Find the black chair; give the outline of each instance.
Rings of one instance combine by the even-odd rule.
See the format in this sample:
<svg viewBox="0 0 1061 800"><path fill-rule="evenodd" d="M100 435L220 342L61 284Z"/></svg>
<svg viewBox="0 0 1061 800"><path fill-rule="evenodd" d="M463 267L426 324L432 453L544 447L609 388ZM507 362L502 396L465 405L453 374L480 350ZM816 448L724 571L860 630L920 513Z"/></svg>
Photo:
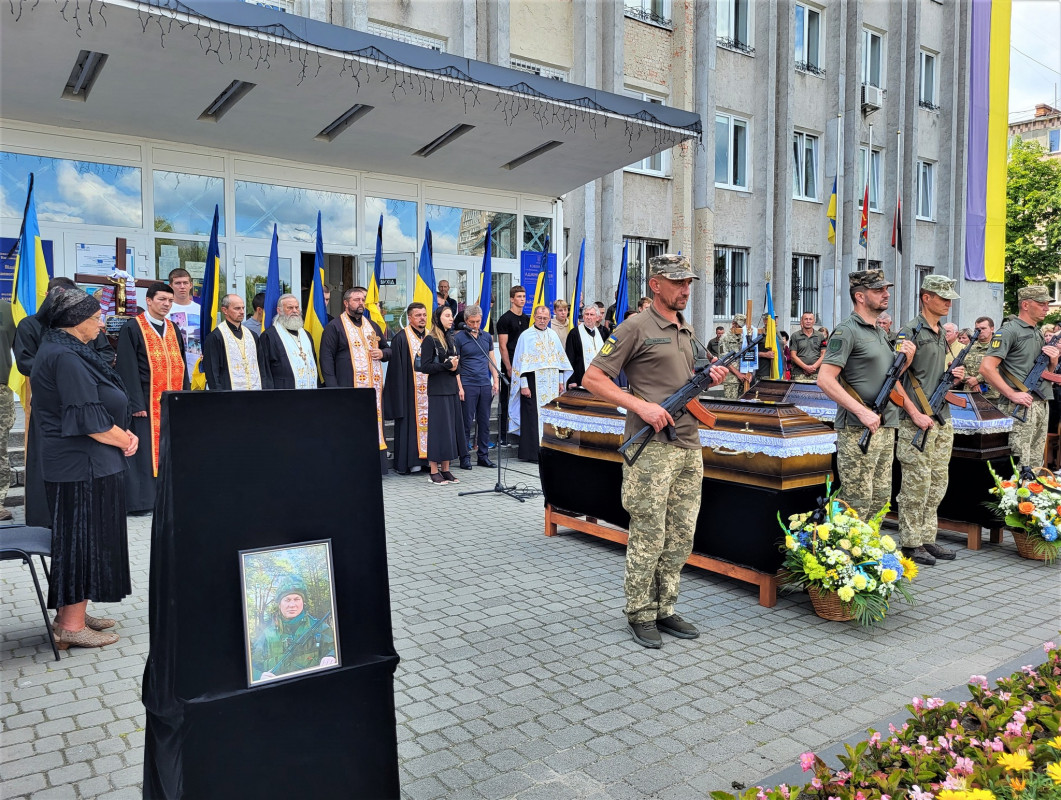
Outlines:
<svg viewBox="0 0 1061 800"><path fill-rule="evenodd" d="M47 566L44 560L45 555L50 557L51 529L21 525L11 526L0 526L0 560L12 560L21 559L29 568L35 587L51 646L57 661L60 657L47 607L32 559L34 555L39 556L46 579L50 580Z"/></svg>

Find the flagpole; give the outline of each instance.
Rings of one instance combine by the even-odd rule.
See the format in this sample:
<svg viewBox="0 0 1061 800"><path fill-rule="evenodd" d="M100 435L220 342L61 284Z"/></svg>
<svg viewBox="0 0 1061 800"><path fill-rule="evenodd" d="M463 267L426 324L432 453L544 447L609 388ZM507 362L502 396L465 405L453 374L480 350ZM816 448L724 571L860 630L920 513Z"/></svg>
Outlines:
<svg viewBox="0 0 1061 800"><path fill-rule="evenodd" d="M901 258L898 246L893 246L894 264L894 279L897 302L895 317L895 323L898 328L902 323L902 301ZM899 218L901 211L900 206L901 192L902 188L901 183L903 173L902 164L902 133L900 129L897 134L896 192L897 196L895 211L896 219L893 223L893 228L899 230L898 226L902 224ZM897 240L895 245L899 245Z"/></svg>
<svg viewBox="0 0 1061 800"><path fill-rule="evenodd" d="M873 125L869 124L869 142L867 155L866 174L866 184L864 193L865 201L866 232L865 239L865 261L866 269L869 269L868 245L869 243L869 204L868 191L871 184L872 168Z"/></svg>
<svg viewBox="0 0 1061 800"><path fill-rule="evenodd" d="M843 268L843 207L841 201L843 184L840 179L842 172L843 144L843 114L837 113L837 140L836 175L834 179L836 190L836 209L835 230L833 306L832 328L840 323Z"/></svg>

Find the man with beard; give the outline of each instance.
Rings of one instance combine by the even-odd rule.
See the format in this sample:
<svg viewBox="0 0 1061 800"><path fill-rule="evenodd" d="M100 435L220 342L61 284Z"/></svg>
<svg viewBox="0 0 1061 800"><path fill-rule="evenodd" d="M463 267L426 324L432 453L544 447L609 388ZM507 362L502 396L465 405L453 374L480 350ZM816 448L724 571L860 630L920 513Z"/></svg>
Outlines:
<svg viewBox="0 0 1061 800"><path fill-rule="evenodd" d="M259 338L263 379L267 376L273 389L316 389L319 381L312 341L304 329L299 300L294 294L284 294L278 299L277 312L272 325L265 330Z"/></svg>
<svg viewBox="0 0 1061 800"><path fill-rule="evenodd" d="M394 420L394 469L398 474L407 475L416 470L423 470L427 463L428 397L427 391L428 375L415 369L415 362L419 356L426 330L427 310L423 303L413 302L407 308L408 325L393 338L387 379L383 394L385 418Z"/></svg>
<svg viewBox="0 0 1061 800"><path fill-rule="evenodd" d="M375 390L377 427L382 473L386 474L388 468L386 443L384 438L382 405L383 379L382 363L390 359L391 347L384 339L382 330L365 313L366 287L354 286L343 294L344 312L326 326L321 338L320 353L320 365L325 387L371 388Z"/></svg>
<svg viewBox="0 0 1061 800"><path fill-rule="evenodd" d="M603 345L604 339L598 327L598 322L600 317L599 310L595 305L589 305L583 310L582 323L575 328L568 337L565 344L565 351L572 368L572 373L567 381L567 387L572 388L580 386L586 369Z"/></svg>
<svg viewBox="0 0 1061 800"><path fill-rule="evenodd" d="M996 402L999 397L998 391L988 385L980 373L980 367L985 356L989 353L990 345L995 331L993 319L983 315L975 320L975 344L966 357L964 365L966 374L965 383L966 389L970 391L982 391L986 399Z"/></svg>
<svg viewBox="0 0 1061 800"><path fill-rule="evenodd" d="M883 270L868 270L849 274L849 291L854 307L851 316L839 324L829 338L825 359L818 372L817 384L838 406L835 423L838 471L842 486L842 497L866 520L891 501L892 467L899 416L899 408L890 402L880 416L869 407L882 387L897 352L905 353L908 368L916 351L914 343L900 336L894 348L883 330L876 325L877 317L889 306L890 294ZM861 452L858 443L865 429L870 430L871 436L867 454Z"/></svg>
<svg viewBox="0 0 1061 800"><path fill-rule="evenodd" d="M239 295L227 294L220 301L223 322L208 334L203 342L203 369L207 382L207 389L212 391L229 390L258 390L272 386L263 379L257 335L242 325L245 312L245 303Z"/></svg>
<svg viewBox="0 0 1061 800"><path fill-rule="evenodd" d="M175 324L167 319L174 295L170 285L159 282L149 287L146 293L147 310L126 323L119 334L117 363L116 368L124 383L129 399L133 432L144 444L131 459L125 481L128 513L135 516L150 514L154 505L160 431L160 399L164 391L189 389L189 380L185 360L184 340Z"/></svg>

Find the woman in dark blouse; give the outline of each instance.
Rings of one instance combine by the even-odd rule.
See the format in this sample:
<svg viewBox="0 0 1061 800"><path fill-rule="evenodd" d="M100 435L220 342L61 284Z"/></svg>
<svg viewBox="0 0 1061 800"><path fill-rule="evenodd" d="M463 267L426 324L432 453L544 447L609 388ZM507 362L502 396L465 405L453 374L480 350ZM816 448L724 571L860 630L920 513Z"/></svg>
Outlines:
<svg viewBox="0 0 1061 800"><path fill-rule="evenodd" d="M418 370L428 375L428 440L427 449L431 482L436 485L460 482L450 470L450 461L460 459L468 451L460 402L462 391L459 374L459 358L457 348L449 336L453 323L453 313L447 305L434 312L430 334L423 339Z"/></svg>
<svg viewBox="0 0 1061 800"><path fill-rule="evenodd" d="M95 340L102 326L99 302L78 288L54 295L31 376L34 389L33 411L39 425L43 473L52 522L52 564L48 605L58 610L54 627L58 647L98 647L117 642L118 635L104 630L114 626L116 621L87 615L87 602L118 602L131 592L125 506L124 473L127 458L137 452L138 438L129 431L128 400L120 376L87 344Z"/></svg>

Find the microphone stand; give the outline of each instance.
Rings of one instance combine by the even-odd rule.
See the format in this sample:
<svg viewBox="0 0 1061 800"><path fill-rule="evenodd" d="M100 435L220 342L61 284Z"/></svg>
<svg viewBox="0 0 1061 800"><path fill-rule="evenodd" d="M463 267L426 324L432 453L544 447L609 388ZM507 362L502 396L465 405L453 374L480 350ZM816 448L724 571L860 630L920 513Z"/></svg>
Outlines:
<svg viewBox="0 0 1061 800"><path fill-rule="evenodd" d="M505 495L522 502L526 502L525 491L519 489L515 486L505 486L502 481L502 448L501 439L502 433L499 413L499 425L496 440L497 477L495 485L492 489L458 492L459 496L495 493ZM489 355L479 340L479 336L469 336L483 355L489 368L498 376L499 381L509 385L511 392L511 383L509 378L494 365ZM468 326L462 322L459 329L463 331L469 331ZM531 496L538 494L532 490ZM476 425L480 424L477 418Z"/></svg>

